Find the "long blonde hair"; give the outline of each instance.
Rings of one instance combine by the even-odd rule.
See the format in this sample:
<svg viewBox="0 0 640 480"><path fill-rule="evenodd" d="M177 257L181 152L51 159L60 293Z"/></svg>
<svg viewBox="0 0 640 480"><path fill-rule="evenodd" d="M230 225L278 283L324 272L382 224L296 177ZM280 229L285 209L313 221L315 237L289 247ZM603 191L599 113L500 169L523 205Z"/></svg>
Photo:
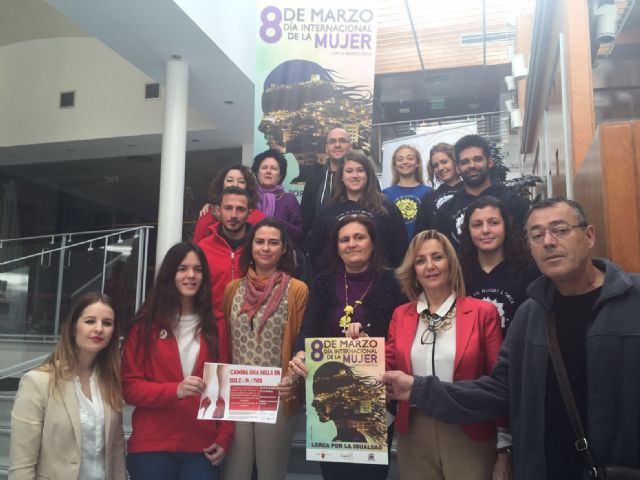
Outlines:
<svg viewBox="0 0 640 480"><path fill-rule="evenodd" d="M454 166L456 165L454 153L454 149L452 145L444 142L442 142L435 145L430 149L429 158L427 164L427 170L428 176L432 185L435 185L435 170L432 164L432 158L435 153L443 153L447 155L451 160Z"/></svg>
<svg viewBox="0 0 640 480"><path fill-rule="evenodd" d="M403 149L407 149L412 150L418 162L418 166L414 174L414 178L419 184L424 185L422 157L420 153L416 147L412 145L407 144L403 144L398 147L395 150L392 157L392 185L397 185L399 182L399 175L396 169L396 158L399 151Z"/></svg>
<svg viewBox="0 0 640 480"><path fill-rule="evenodd" d="M401 287L402 291L410 301L415 301L423 290L421 285L418 283L414 267L415 260L423 243L428 240L437 240L442 246L449 264L449 284L450 290L456 294L456 298L461 298L466 296L466 291L461 267L457 255L453 246L446 236L435 230L426 230L417 234L410 243L402 263L396 270L396 277Z"/></svg>
<svg viewBox="0 0 640 480"><path fill-rule="evenodd" d="M86 308L96 303L102 303L110 307L115 312L111 298L107 295L97 292L89 292L80 296L73 305L68 317L61 328L60 338L53 352L38 369L49 373L50 377L49 388L51 394L55 394L56 387L61 380L71 380L75 376L78 362L78 349L75 339L76 328L78 320ZM94 370L97 375L99 385L103 399L116 411L121 411L123 402L122 397L120 370L119 323L114 314L114 331L111 340L107 346L97 354L94 364Z"/></svg>

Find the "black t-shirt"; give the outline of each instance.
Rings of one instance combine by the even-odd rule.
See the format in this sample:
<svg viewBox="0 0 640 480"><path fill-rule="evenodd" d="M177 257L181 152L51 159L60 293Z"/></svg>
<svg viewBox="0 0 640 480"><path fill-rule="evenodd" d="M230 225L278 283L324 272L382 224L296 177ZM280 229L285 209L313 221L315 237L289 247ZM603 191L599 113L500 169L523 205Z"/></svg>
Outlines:
<svg viewBox="0 0 640 480"><path fill-rule="evenodd" d="M460 182L453 186L450 186L445 183L441 184L438 188L427 193L423 198L418 209L414 231L414 235L424 230L435 228L434 223L435 215L439 208L452 198L454 194L463 188L463 183Z"/></svg>
<svg viewBox="0 0 640 480"><path fill-rule="evenodd" d="M533 264L529 269L515 271L510 279L509 272L509 263L506 258L487 274L477 262L472 266L471 277L466 279L466 289L469 296L492 303L496 306L500 315L503 336L506 335L507 328L513 319L517 308L528 298L526 290L529 284L541 274Z"/></svg>
<svg viewBox="0 0 640 480"><path fill-rule="evenodd" d="M557 293L554 303L557 321L557 336L571 387L584 428L588 432L587 402L586 335L589 326L595 318L593 307L601 292L601 287L582 295L565 297ZM545 402L545 446L548 480L578 480L583 478L584 464L574 446L575 438L559 388L551 360L548 361Z"/></svg>
<svg viewBox="0 0 640 480"><path fill-rule="evenodd" d="M498 199L505 205L507 210L511 215L513 219L513 226L516 232L520 232L523 230L529 206L529 201L520 195L516 191L501 184L492 184L477 196L469 193L463 188L459 191L448 201L439 208L435 216L434 223L435 228L449 238L456 250L459 250L461 239L464 216L466 210L471 203L478 198L484 196L492 196Z"/></svg>

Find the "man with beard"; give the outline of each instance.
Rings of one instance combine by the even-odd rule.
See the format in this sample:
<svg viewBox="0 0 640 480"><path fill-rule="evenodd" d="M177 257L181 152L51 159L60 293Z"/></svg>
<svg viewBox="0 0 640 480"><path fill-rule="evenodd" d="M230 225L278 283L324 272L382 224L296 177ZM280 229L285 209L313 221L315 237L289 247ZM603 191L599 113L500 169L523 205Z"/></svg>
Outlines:
<svg viewBox="0 0 640 480"><path fill-rule="evenodd" d="M521 232L524 226L529 205L529 201L522 197L517 192L497 183L493 183L489 175L490 170L493 166L493 162L490 156L490 148L486 138L474 134L464 136L457 141L454 147L456 165L462 178L464 187L458 192L438 210L434 223L436 229L447 236L457 250L460 245L464 215L467 207L477 198L481 196L492 196L500 200L507 208L513 219L513 223L517 232Z"/></svg>
<svg viewBox="0 0 640 480"><path fill-rule="evenodd" d="M224 318L222 308L225 288L230 281L245 275L239 269L239 259L244 247L245 240L253 226L246 221L253 206L250 196L244 189L235 186L225 187L220 196L220 221L212 226L210 235L201 240L198 244L205 254L210 271L214 314L220 337L226 342L226 322Z"/></svg>
<svg viewBox="0 0 640 480"><path fill-rule="evenodd" d="M334 174L338 167L338 164L345 154L352 150L352 141L350 136L347 131L339 127L330 130L327 135L326 142L326 151L328 159L325 165L317 163L313 166L311 175L307 179L301 201L301 208L303 219L303 239L312 228L315 218L322 207L326 205L332 193L333 180Z"/></svg>

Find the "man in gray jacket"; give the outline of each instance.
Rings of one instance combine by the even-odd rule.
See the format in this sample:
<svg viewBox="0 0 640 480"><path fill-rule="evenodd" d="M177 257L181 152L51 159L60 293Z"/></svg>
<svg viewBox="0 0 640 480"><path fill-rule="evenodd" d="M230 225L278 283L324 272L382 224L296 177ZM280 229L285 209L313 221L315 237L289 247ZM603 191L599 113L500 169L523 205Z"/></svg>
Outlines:
<svg viewBox="0 0 640 480"><path fill-rule="evenodd" d="M531 252L543 276L531 283L528 289L529 299L519 308L511 325L492 374L475 380L450 383L440 382L437 377L414 377L398 371L384 373L383 379L391 398L408 401L413 406L442 421L458 424L486 421L509 411L513 441L513 466L515 479L569 480L587 478L581 459L574 446L574 437L549 357L546 336L545 313L556 313L558 339L570 382L594 457L597 463L640 467L640 375L637 370L640 365L640 275L626 273L617 265L606 260L592 258L595 236L594 226L588 224L584 211L575 201L556 198L535 203L530 209L526 225L526 233Z"/></svg>

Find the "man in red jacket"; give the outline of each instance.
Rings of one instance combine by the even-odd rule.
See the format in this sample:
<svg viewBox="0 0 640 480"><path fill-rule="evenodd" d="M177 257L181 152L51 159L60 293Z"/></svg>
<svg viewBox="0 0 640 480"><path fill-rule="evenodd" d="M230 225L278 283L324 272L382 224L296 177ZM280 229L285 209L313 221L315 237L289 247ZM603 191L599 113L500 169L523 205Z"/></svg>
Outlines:
<svg viewBox="0 0 640 480"><path fill-rule="evenodd" d="M223 317L222 306L225 287L230 281L243 275L239 268L239 257L244 248L245 239L250 230L251 226L247 221L252 205L251 199L248 193L239 187L231 186L224 189L220 196L220 221L211 228L212 234L201 240L198 244L206 256L211 276L213 305L215 318L221 337L226 339L226 323Z"/></svg>

